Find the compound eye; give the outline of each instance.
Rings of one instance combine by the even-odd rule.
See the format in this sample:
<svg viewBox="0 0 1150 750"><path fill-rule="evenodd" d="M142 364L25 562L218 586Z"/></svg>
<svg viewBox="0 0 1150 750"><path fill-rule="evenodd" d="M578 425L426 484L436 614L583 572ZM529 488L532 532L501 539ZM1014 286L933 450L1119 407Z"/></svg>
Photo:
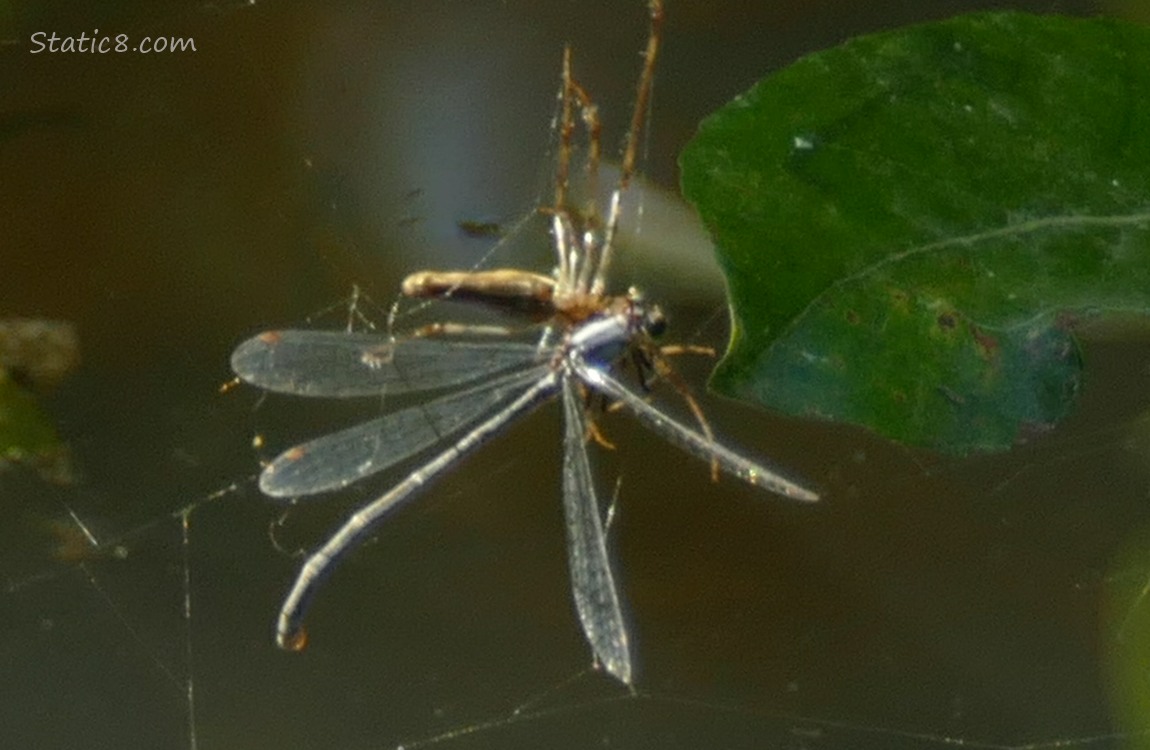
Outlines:
<svg viewBox="0 0 1150 750"><path fill-rule="evenodd" d="M644 329L649 335L656 338L661 336L665 333L667 325L666 317L657 309L647 313Z"/></svg>

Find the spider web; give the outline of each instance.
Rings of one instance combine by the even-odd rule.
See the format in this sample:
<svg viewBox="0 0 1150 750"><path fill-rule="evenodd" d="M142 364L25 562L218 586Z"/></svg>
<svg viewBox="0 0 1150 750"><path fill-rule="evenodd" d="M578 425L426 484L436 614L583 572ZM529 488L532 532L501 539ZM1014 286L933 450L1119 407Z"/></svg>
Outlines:
<svg viewBox="0 0 1150 750"><path fill-rule="evenodd" d="M252 432L288 443L354 417L364 405L303 404L238 390L219 395L231 346L253 331L295 320L358 280L387 300L405 269L465 265L477 246L453 229L459 219L507 219L534 196L508 186L537 171L538 151L522 148L522 124L549 114L561 42L575 35L577 64L604 102L628 97L639 26L604 31L594 43L576 31L619 7L580 7L541 39L529 6L467 11L507 55L532 38L540 53L533 72L499 70L495 52L462 46L472 32L446 36L463 58L492 60L495 72L467 80L446 56L427 59L446 42L404 43L406 33L434 29L459 9L367 14L358 6L322 10L286 3L118 8L128 32L195 35L202 51L183 59L38 58L29 76L22 34L4 34L0 75L17 83L13 106L28 117L5 119L0 161L13 207L3 286L7 306L79 321L86 368L50 402L80 472L74 485L54 485L19 467L0 474L7 529L1 536L5 680L0 691L0 745L7 747L371 748L480 747L1097 748L1147 744L1150 607L1146 335L1140 332L1088 340L1091 381L1072 421L1008 455L942 463L851 431L781 420L708 398L703 404L720 434L819 480L827 498L818 508L795 508L729 482L711 485L706 472L621 417L602 424L619 450L595 455L601 488L622 477L612 540L640 663L637 688L629 692L593 669L569 601L559 490L559 415L548 409L517 426L390 522L324 586L310 621L314 643L299 656L275 650L271 625L298 559L379 483L286 510L257 493ZM462 136L406 129L388 107L424 108L443 126L435 92L446 90L459 112L497 98L495 145L475 146L479 124ZM297 90L279 72L321 27L331 36ZM657 118L697 122L687 104L661 107L678 89L666 67L657 92ZM182 88L223 99L221 120L179 107ZM711 310L668 302L675 332L695 331ZM366 171L346 154L378 153L383 139L429 150L386 156ZM370 71L394 66L402 50L409 78L373 95ZM283 131L261 125L289 101L309 102ZM462 199L443 186L477 180L509 178ZM710 363L682 360L686 379L701 384ZM74 75L81 93L37 85ZM59 20L59 33L114 23ZM668 43L688 45L689 31L672 27ZM314 324L346 325L342 308ZM704 326L703 343L721 344L721 333ZM395 185L370 173L372 168L400 175ZM259 133L232 144L233 128ZM431 247L458 254L428 259Z"/></svg>
<svg viewBox="0 0 1150 750"><path fill-rule="evenodd" d="M830 441L827 504L814 516L729 486L711 486L701 465L667 481L647 465L667 457L665 449L643 450L643 435L619 419L603 425L621 449L598 463L622 477L612 539L631 608L641 672L632 692L594 670L569 606L556 492L557 469L525 476L523 457L556 434L554 412L512 430L505 440L391 523L327 583L313 617L315 643L302 655L284 654L271 645L272 617L297 562L290 553L315 541L368 491L282 512L259 496L246 476L136 523L120 510L107 517L102 481L61 489L15 470L4 475L6 491L21 499L20 528L39 543L11 543L5 551L6 664L18 679L7 683L5 741L53 746L150 745L170 747L354 747L619 746L986 748L1127 747L1145 740L1148 731L1111 719L1108 712L1137 704L1150 622L1150 543L1146 532L1147 416L1123 419L1112 397L1129 376L1130 340L1090 342L1098 390L1069 425L1013 455L935 466L856 434ZM214 400L242 407L243 396L231 393ZM278 407L260 403L256 415L274 417Z"/></svg>

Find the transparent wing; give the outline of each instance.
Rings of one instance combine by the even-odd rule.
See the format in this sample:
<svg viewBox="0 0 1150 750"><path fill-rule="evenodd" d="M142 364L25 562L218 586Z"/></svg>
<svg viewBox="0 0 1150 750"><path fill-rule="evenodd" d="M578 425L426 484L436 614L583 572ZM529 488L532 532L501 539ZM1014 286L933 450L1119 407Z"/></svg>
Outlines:
<svg viewBox="0 0 1150 750"><path fill-rule="evenodd" d="M394 510L428 486L464 457L492 438L509 424L553 397L557 388L556 373L547 367L540 377L499 410L474 426L456 442L407 476L404 480L370 503L353 513L327 541L306 560L284 602L277 623L277 642L283 649L296 650L303 648L307 640L303 622L308 608L320 584L334 569L341 559L374 533L379 524Z"/></svg>
<svg viewBox="0 0 1150 750"><path fill-rule="evenodd" d="M622 404L634 414L640 421L672 443L706 461L715 460L724 471L749 483L792 499L809 502L818 500L820 495L797 480L789 478L776 469L744 457L671 418L651 405L641 396L633 392L611 374L586 362L580 357L573 354L567 358L578 377L593 389Z"/></svg>
<svg viewBox="0 0 1150 750"><path fill-rule="evenodd" d="M266 467L260 476L260 488L265 494L275 497L308 495L341 488L370 475L384 470L434 445L477 420L497 410L500 404L541 379L550 369L545 365L513 373L465 390L388 414L350 428L326 435L287 450Z"/></svg>
<svg viewBox="0 0 1150 750"><path fill-rule="evenodd" d="M275 392L315 397L351 397L414 392L464 384L537 361L539 353L535 345L512 342L462 342L439 339L402 339L394 341L382 335L325 330L284 330L264 332L240 344L232 353L231 364L236 375L250 384Z"/></svg>
<svg viewBox="0 0 1150 750"><path fill-rule="evenodd" d="M563 400L565 416L563 491L568 541L568 554L574 601L585 634L597 658L608 672L625 684L632 684L632 673L627 634L618 596L609 563L603 526L586 449L587 430L583 405L572 377L564 377L563 382Z"/></svg>

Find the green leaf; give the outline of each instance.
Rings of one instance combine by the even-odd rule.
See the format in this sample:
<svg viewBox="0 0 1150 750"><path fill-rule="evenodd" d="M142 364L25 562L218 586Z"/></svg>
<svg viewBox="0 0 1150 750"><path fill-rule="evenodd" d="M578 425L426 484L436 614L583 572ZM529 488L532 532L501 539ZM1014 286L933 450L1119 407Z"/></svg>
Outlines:
<svg viewBox="0 0 1150 750"><path fill-rule="evenodd" d="M957 453L1005 448L1056 423L1072 409L1082 377L1082 363L1072 326L1080 318L1118 311L1143 315L1150 309L1150 29L1114 21L990 12L864 37L807 57L764 80L705 121L681 157L683 190L712 232L728 280L733 322L731 346L712 379L716 390L786 412L860 424L900 441Z"/></svg>

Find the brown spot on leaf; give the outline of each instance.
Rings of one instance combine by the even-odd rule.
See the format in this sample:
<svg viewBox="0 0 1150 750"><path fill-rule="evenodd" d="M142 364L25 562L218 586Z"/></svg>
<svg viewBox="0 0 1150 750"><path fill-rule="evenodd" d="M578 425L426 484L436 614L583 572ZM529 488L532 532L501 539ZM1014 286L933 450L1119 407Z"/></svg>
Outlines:
<svg viewBox="0 0 1150 750"><path fill-rule="evenodd" d="M983 358L989 360L997 358L1000 346L998 339L994 336L985 332L977 326L971 325L970 330L980 354Z"/></svg>

